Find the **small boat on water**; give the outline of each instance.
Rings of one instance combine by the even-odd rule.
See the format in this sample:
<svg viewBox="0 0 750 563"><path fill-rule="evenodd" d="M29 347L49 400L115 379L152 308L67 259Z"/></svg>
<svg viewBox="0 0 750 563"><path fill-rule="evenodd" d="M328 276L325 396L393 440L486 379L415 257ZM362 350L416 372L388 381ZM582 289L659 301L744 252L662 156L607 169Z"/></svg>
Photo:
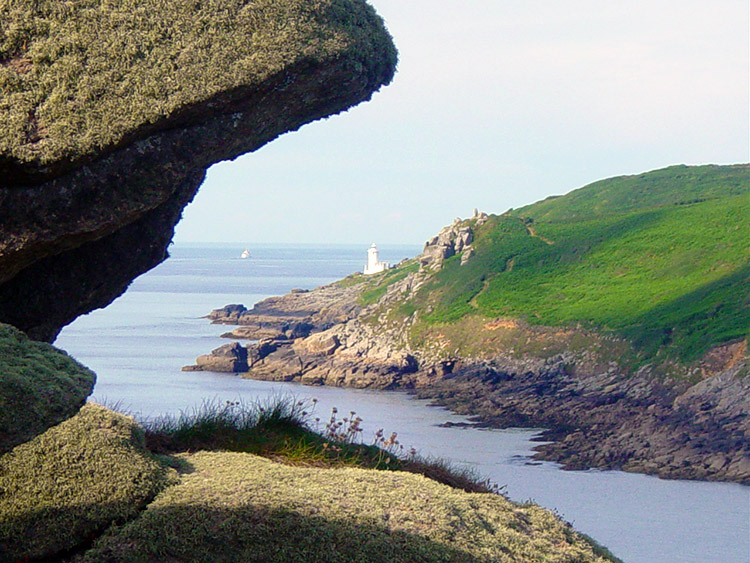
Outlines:
<svg viewBox="0 0 750 563"><path fill-rule="evenodd" d="M249 249L245 249L241 254L240 258L245 259L249 258L250 257L250 253Z"/></svg>

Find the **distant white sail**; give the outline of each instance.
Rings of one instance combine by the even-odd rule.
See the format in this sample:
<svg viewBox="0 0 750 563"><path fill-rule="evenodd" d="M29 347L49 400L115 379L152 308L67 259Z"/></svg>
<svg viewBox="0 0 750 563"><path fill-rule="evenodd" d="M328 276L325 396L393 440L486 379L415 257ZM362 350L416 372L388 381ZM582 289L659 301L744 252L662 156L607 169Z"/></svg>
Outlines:
<svg viewBox="0 0 750 563"><path fill-rule="evenodd" d="M243 259L246 259L250 257L250 253L249 249L245 249L241 254L241 256L239 256Z"/></svg>

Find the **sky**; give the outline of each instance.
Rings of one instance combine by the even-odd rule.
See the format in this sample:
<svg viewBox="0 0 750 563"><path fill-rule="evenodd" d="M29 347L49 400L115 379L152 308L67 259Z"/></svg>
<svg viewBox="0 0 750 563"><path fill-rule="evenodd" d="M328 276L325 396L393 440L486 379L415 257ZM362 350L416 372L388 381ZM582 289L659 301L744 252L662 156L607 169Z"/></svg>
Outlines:
<svg viewBox="0 0 750 563"><path fill-rule="evenodd" d="M457 217L469 217L475 208L492 214L502 212L609 177L643 172L675 164L733 163L750 161L750 99L749 14L748 0L633 0L628 2L604 0L370 0L385 21L399 51L399 67L393 83L374 95L371 101L281 137L251 154L215 165L177 228L175 242L236 242L248 246L264 243L421 244Z"/></svg>

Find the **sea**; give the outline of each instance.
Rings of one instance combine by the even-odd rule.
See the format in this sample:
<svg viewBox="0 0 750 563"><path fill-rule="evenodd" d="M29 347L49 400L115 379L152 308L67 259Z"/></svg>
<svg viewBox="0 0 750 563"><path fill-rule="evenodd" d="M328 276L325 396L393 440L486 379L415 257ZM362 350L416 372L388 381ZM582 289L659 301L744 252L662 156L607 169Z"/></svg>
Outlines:
<svg viewBox="0 0 750 563"><path fill-rule="evenodd" d="M425 455L447 459L458 465L469 467L498 484L513 501L532 501L550 509L629 563L750 563L750 488L736 484L670 480L619 471L563 471L555 464L531 459L539 429L484 429L440 426L445 422L464 423L467 419L402 392L371 391L246 380L233 375L181 371L182 366L194 363L196 357L228 342L220 337L229 327L211 324L205 317L211 310L236 302L249 307L265 297L284 294L294 288L312 289L361 270L367 259L367 245L253 245L248 259L240 258L246 244L175 244L170 249L171 258L134 281L126 293L106 308L81 317L64 329L54 343L97 373L98 380L91 399L144 420L199 408L204 402L253 401L288 395L304 401L317 400L312 418L326 419L334 406L342 413L356 412L363 420L365 443L380 429L397 433L400 443ZM381 245L380 259L393 263L420 253L420 246Z"/></svg>

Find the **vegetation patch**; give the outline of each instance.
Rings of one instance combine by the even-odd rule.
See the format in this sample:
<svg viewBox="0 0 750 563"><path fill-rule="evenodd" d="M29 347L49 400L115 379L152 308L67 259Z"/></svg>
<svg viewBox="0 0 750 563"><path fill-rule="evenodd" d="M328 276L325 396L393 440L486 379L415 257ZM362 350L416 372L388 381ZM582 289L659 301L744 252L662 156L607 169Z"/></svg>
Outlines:
<svg viewBox="0 0 750 563"><path fill-rule="evenodd" d="M417 475L350 468L329 469L293 467L245 453L200 452L180 455L185 467L180 484L162 492L135 521L109 531L80 561L122 560L155 561L305 561L309 562L440 561L493 562L518 561L611 561L594 553L594 547L548 511L536 506L519 506L495 494L466 494Z"/></svg>
<svg viewBox="0 0 750 563"><path fill-rule="evenodd" d="M445 260L441 269L400 310L404 313L419 311L421 322L440 329L474 315L480 319L513 318L538 326L579 328L628 339L645 362L660 356L686 362L695 361L716 345L747 338L750 321L750 299L746 290L750 277L750 224L750 166L734 166L671 167L637 176L610 179L498 216L493 216L477 231L471 258L463 266L458 255Z"/></svg>
<svg viewBox="0 0 750 563"><path fill-rule="evenodd" d="M385 295L389 287L399 281L403 280L411 273L418 271L419 265L416 260L411 260L397 268L387 270L383 273L374 275L367 288L363 290L359 300L362 305L368 305L376 303Z"/></svg>
<svg viewBox="0 0 750 563"><path fill-rule="evenodd" d="M7 451L18 444L29 440L54 425L74 415L81 407L92 390L95 382L95 375L63 352L47 344L30 340L23 333L8 325L0 324L0 452Z"/></svg>
<svg viewBox="0 0 750 563"><path fill-rule="evenodd" d="M97 405L90 404L83 407L78 414L0 457L0 561L26 560L51 556L74 548L90 539L114 522L122 522L132 518L173 480L168 471L145 450L143 432L131 418L115 413Z"/></svg>
<svg viewBox="0 0 750 563"><path fill-rule="evenodd" d="M427 476L434 480L468 492L498 492L498 487L469 469L457 467L443 460L422 457L413 449L406 451L395 433L387 437L382 429L375 431L370 444L363 439L362 419L352 412L340 417L336 408L325 421L313 416L316 401L308 402L298 401L290 396L279 396L271 399L252 403L230 402L206 402L198 409L181 413L178 417L166 416L146 423L146 445L152 452L168 455L204 450L209 451L230 451L250 453L291 465L326 468L357 467L381 470L407 471Z"/></svg>

